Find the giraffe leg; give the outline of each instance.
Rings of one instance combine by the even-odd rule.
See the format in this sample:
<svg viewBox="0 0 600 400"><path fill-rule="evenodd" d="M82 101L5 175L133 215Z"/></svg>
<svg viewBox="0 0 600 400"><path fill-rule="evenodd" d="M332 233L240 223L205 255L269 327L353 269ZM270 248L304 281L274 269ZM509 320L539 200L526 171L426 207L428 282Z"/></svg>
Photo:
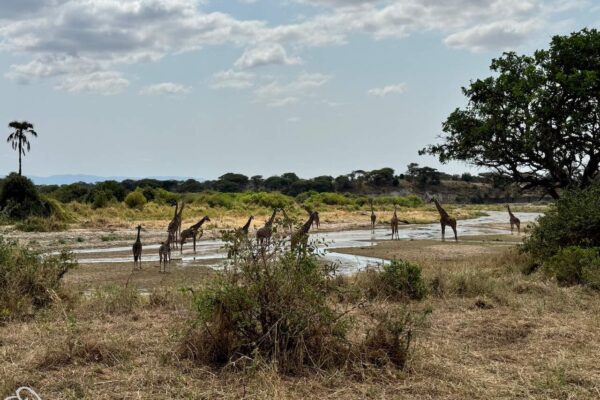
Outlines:
<svg viewBox="0 0 600 400"><path fill-rule="evenodd" d="M442 240L443 241L445 241L445 230L446 226L445 223L442 222L441 224Z"/></svg>
<svg viewBox="0 0 600 400"><path fill-rule="evenodd" d="M455 239L455 241L458 241L457 234L456 224L454 224L451 226L454 233Z"/></svg>
<svg viewBox="0 0 600 400"><path fill-rule="evenodd" d="M520 235L520 223L517 223L517 227L518 235Z"/></svg>
<svg viewBox="0 0 600 400"><path fill-rule="evenodd" d="M196 238L194 235L193 240L193 249L195 255L196 253Z"/></svg>

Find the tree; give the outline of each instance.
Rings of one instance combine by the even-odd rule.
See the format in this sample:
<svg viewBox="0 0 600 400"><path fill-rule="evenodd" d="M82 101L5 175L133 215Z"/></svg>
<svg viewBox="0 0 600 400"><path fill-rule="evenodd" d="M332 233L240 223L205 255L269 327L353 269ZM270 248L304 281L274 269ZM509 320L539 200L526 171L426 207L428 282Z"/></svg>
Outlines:
<svg viewBox="0 0 600 400"><path fill-rule="evenodd" d="M491 68L497 75L470 83L470 87L462 89L469 102L466 108L454 110L443 124L443 143L429 146L419 152L437 155L441 161L462 160L487 168L517 183L524 189L540 187L554 198L558 198L560 189L571 187L586 187L599 175L600 157L600 31L585 29L569 36L554 36L548 50L536 51L533 56L518 55L512 52L492 61Z"/></svg>
<svg viewBox="0 0 600 400"><path fill-rule="evenodd" d="M13 121L9 123L9 127L15 130L7 137L7 142L11 143L13 150L18 150L19 158L19 168L18 175L21 176L22 174L22 158L26 153L26 151L30 151L30 143L27 137L28 133L32 135L33 137L37 137L37 132L33 128L33 124L26 121Z"/></svg>

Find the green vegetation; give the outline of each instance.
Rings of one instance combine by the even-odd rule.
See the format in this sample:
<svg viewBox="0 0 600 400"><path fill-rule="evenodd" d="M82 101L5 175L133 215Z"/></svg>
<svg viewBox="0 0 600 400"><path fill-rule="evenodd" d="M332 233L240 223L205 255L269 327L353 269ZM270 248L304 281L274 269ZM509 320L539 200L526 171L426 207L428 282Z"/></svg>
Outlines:
<svg viewBox="0 0 600 400"><path fill-rule="evenodd" d="M195 322L181 344L180 354L201 364L219 367L252 361L271 365L280 372L295 374L307 368L316 369L340 368L367 363L382 366L391 363L401 368L405 367L412 351L415 326L420 325L425 314L413 312L404 306L394 312L372 312L367 315L371 328L361 342L349 342L350 331L355 328L354 319L336 309L329 299L331 291L331 268L319 262L310 246L302 251L266 250L232 238L235 249L235 261L216 279L194 296ZM420 270L417 274L409 273L410 286L420 279ZM422 288L416 289L412 287L407 290L414 296L423 295Z"/></svg>
<svg viewBox="0 0 600 400"><path fill-rule="evenodd" d="M131 192L126 196L124 201L126 205L130 208L139 210L143 210L143 209L147 202L146 198L141 190L138 189L132 192Z"/></svg>
<svg viewBox="0 0 600 400"><path fill-rule="evenodd" d="M61 280L65 273L76 265L71 254L63 251L58 256L46 256L42 257L38 254L11 242L7 242L0 238L0 320L20 318L30 315L38 309L48 306L53 300L60 288Z"/></svg>
<svg viewBox="0 0 600 400"><path fill-rule="evenodd" d="M38 217L32 216L34 217L29 217L22 221L16 223L15 228L21 231L28 232L52 232L65 231L68 227L66 223L56 218L52 217L48 218Z"/></svg>
<svg viewBox="0 0 600 400"><path fill-rule="evenodd" d="M550 206L545 215L538 219L538 223L532 228L530 236L525 240L524 250L530 254L538 261L543 262L557 253L562 247L577 246L586 248L593 247L600 247L600 184L596 184L585 189L578 189L566 191L563 197Z"/></svg>
<svg viewBox="0 0 600 400"><path fill-rule="evenodd" d="M554 36L549 49L536 51L533 56L520 55L510 52L492 61L491 68L494 76L472 82L463 92L468 99L468 106L464 109L456 109L447 119L443 126L446 135L442 144L430 146L420 152L439 156L440 161L462 160L497 172L503 177L528 188L539 187L554 198L560 197L559 189L589 186L599 174L600 168L600 137L598 125L598 88L600 84L600 32L595 29L585 29L567 36Z"/></svg>
<svg viewBox="0 0 600 400"><path fill-rule="evenodd" d="M0 208L2 212L7 218L20 220L31 216L46 217L50 215L51 211L49 206L40 196L34 184L27 178L14 173L10 173L4 180L0 189Z"/></svg>
<svg viewBox="0 0 600 400"><path fill-rule="evenodd" d="M559 283L567 285L574 284L584 284L600 291L600 248L584 248L572 246L560 249L555 255L549 258L544 266L546 272L550 275L556 278Z"/></svg>
<svg viewBox="0 0 600 400"><path fill-rule="evenodd" d="M383 298L396 301L409 299L420 300L424 298L427 294L427 284L423 279L421 275L422 271L420 265L403 260L394 259L388 264L384 265L383 271L367 271L358 275L358 283L368 298Z"/></svg>

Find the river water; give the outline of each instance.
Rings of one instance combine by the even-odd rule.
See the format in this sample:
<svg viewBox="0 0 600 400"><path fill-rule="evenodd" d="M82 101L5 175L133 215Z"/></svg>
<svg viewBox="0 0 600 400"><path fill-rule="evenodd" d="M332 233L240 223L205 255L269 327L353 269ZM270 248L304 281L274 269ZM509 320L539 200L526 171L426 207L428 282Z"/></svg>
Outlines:
<svg viewBox="0 0 600 400"><path fill-rule="evenodd" d="M339 273L352 273L370 266L382 265L384 260L367 257L344 254L336 252L336 248L362 247L372 245L376 245L376 241L387 240L391 239L391 232L388 227L377 228L373 233L370 229L349 230L330 232L312 232L309 239L319 244L318 251L325 261L337 263ZM202 240L197 243L197 253L193 253L191 244L187 244L182 255L176 248L172 252L172 261L178 265L185 267L190 267L196 265L203 265L219 269L225 264L226 256L223 248L224 242L218 240ZM508 224L508 216L506 212L490 211L484 216L468 220L462 220L458 222L458 232L459 238L464 235L489 235L506 233L507 229L493 225ZM80 264L111 263L121 263L132 262L131 246L122 247L90 248L73 250ZM426 224L400 225L399 234L401 240L411 240L438 239L442 237L439 223ZM158 244L144 245L143 262L158 262ZM541 214L537 213L514 213L521 221L522 228L529 222L533 221ZM447 241L453 241L453 235L451 229L447 227L446 235Z"/></svg>

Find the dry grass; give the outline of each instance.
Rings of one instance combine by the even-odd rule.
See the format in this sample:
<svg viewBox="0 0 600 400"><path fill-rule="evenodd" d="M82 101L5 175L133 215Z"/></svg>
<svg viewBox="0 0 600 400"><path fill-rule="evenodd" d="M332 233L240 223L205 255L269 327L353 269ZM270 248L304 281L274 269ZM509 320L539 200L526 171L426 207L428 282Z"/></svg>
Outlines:
<svg viewBox="0 0 600 400"><path fill-rule="evenodd" d="M317 398L328 399L402 398L411 399L513 399L596 399L600 397L600 295L581 287L560 287L536 274L527 276L520 274L521 256L503 243L453 243L401 241L356 251L374 256L400 256L420 264L432 294L418 306L432 309L427 328L417 339L417 346L409 372L390 367L382 369L368 367L352 372L324 372L292 377L278 374L268 366L251 363L244 368L216 370L199 367L177 357L177 346L188 324L190 295L177 290L180 281L163 281L160 287L143 296L113 288L96 295L81 296L75 301L60 302L33 320L0 326L0 397L7 395L21 385L32 385L44 398L68 399L161 398L286 399ZM67 285L72 287L89 266L83 266L72 272ZM395 304L380 302L381 310L391 310ZM211 274L201 274L196 283L211 279Z"/></svg>

